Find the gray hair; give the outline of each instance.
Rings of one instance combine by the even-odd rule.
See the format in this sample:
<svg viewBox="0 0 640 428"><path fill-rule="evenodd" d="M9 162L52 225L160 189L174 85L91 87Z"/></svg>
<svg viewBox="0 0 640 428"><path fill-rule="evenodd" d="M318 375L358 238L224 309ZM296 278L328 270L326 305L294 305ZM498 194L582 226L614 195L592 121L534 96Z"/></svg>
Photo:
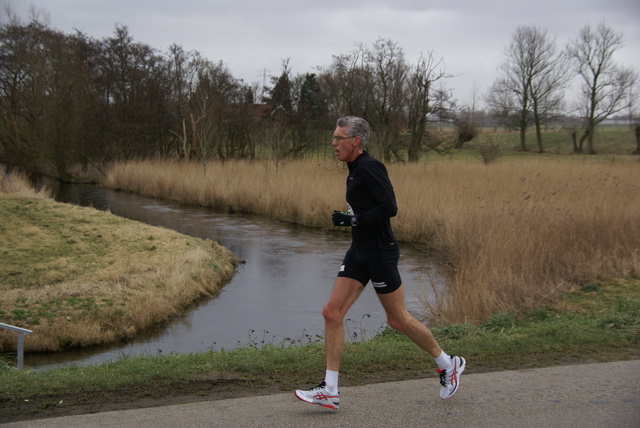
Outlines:
<svg viewBox="0 0 640 428"><path fill-rule="evenodd" d="M353 116L348 116L337 119L337 127L348 127L350 136L353 137L359 136L361 140L360 145L361 149L365 147L367 143L370 130L369 124L366 120L359 117Z"/></svg>

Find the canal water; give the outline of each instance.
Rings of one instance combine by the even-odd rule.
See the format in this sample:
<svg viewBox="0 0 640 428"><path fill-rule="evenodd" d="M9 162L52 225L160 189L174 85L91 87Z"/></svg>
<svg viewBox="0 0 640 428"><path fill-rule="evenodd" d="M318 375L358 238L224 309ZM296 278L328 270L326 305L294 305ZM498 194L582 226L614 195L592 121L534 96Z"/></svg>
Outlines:
<svg viewBox="0 0 640 428"><path fill-rule="evenodd" d="M247 263L239 265L231 281L227 283L217 297L202 302L163 327L138 336L130 341L107 346L53 353L25 354L25 367L44 368L72 364L86 365L100 363L126 356L200 352L270 344L291 346L321 340L324 328L321 310L329 295L337 272L350 241L349 233L311 229L249 215L217 213L205 208L174 203L91 185L69 185L59 187L56 197L59 201L105 210L122 217L175 230L184 234L217 241ZM422 301L433 298L432 283L438 290L443 287L437 268L420 250L404 244L401 248L400 269L405 289L408 309L419 317L423 314ZM374 336L386 326L386 318L370 283L347 315L346 326L347 340L365 340Z"/></svg>

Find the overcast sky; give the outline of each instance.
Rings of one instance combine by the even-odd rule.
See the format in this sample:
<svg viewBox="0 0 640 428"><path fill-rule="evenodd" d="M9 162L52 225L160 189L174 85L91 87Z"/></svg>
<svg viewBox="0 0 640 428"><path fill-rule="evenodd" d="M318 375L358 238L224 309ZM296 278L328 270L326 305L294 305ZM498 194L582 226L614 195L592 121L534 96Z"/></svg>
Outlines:
<svg viewBox="0 0 640 428"><path fill-rule="evenodd" d="M370 46L379 38L391 39L401 47L410 63L414 64L420 55L432 52L435 57L443 59L448 73L455 76L446 80L446 86L454 91L454 96L462 103L470 103L474 87L481 96L497 77L496 67L504 60L504 52L517 26L536 26L557 37L558 46L562 46L588 24L595 28L601 21L624 36L625 46L615 57L618 63L640 72L640 0L439 0L352 0L348 1L328 0L71 0L0 0L0 4L7 5L23 20L28 19L30 6L47 13L50 27L69 34L77 29L94 38L101 39L113 35L116 24L127 26L134 40L164 51L174 42L187 50L195 50L214 62L223 61L234 76L248 83L261 82L265 69L267 77L281 74L283 59L289 58L293 74L312 72L331 63L332 56L352 52L358 43Z"/></svg>

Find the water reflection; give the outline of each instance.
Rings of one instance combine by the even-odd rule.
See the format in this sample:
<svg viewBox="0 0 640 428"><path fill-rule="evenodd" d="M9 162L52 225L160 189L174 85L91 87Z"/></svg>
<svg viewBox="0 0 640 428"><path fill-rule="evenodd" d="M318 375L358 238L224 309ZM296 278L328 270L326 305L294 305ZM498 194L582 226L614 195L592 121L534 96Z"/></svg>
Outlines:
<svg viewBox="0 0 640 428"><path fill-rule="evenodd" d="M253 216L216 213L204 208L176 204L94 186L75 185L60 187L57 196L58 200L109 211L122 217L172 229L185 234L216 241L247 262L239 266L235 275L216 298L205 301L163 328L143 335L127 343L87 350L48 354L26 354L24 366L45 367L71 363L90 364L115 359L122 355L185 353L234 348L248 344L306 342L323 334L322 306L328 298L334 279L350 240L348 233L319 231ZM436 270L423 254L405 245L402 249L401 270L409 309L420 314L421 309L416 297L423 293L423 288L430 288L430 279L438 278ZM348 314L347 331L358 340L363 336L371 337L382 329L387 320L370 284Z"/></svg>

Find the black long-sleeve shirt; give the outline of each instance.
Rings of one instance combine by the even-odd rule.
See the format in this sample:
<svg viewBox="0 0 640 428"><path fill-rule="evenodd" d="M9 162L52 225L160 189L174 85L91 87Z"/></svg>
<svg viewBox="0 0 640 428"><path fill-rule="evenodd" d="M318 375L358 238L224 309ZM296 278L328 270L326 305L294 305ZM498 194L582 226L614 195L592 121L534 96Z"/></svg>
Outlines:
<svg viewBox="0 0 640 428"><path fill-rule="evenodd" d="M347 180L346 198L351 212L357 216L357 225L352 228L352 245L361 249L375 248L384 249L398 248L398 243L393 234L389 219L397 214L397 206L394 191L384 164L370 156L367 152L363 152L352 162L348 163L349 174Z"/></svg>

